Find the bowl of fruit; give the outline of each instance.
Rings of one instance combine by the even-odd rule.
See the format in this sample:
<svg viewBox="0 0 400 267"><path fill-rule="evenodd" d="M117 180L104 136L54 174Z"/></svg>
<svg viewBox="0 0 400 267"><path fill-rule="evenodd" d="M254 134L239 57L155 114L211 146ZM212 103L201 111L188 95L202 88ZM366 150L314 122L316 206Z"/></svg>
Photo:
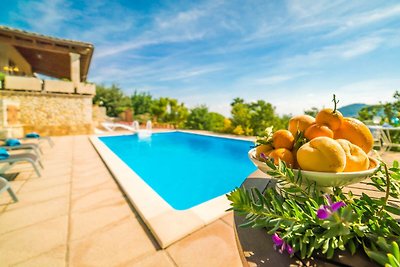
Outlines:
<svg viewBox="0 0 400 267"><path fill-rule="evenodd" d="M291 118L287 130L283 129L273 132L269 128L265 136L256 140L256 147L249 151L249 158L260 170L266 173L272 171L266 161L273 161L276 166L281 160L287 166L293 169L293 173L298 176L301 172L301 176L321 187L329 187L344 186L360 182L373 175L379 168L379 161L367 155L372 151L374 142L372 134L366 125L357 119L344 117L336 108L336 101L334 97L335 109L326 108L319 111L315 118L308 115L299 115Z"/></svg>

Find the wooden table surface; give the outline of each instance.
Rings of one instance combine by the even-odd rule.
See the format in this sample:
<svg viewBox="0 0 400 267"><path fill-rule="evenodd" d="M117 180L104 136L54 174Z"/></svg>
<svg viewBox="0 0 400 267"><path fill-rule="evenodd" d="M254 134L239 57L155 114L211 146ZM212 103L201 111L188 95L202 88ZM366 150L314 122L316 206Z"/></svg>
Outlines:
<svg viewBox="0 0 400 267"><path fill-rule="evenodd" d="M274 250L271 235L267 234L265 229L259 228L247 228L239 227L239 225L245 222L245 218L234 213L235 231L237 244L242 260L243 266L272 266L276 267L285 266L351 266L359 267L380 266L370 260L364 253L362 248L358 248L358 251L354 256L347 252L340 252L335 254L334 258L329 260L320 254L315 254L311 259L305 260L301 260L299 256L295 254L291 259L286 252L282 254ZM351 190L355 195L359 195L363 192L372 197L379 197L385 194L381 192L378 192L372 187L363 183L359 183L348 187L347 190ZM257 188L262 192L266 186L274 186L274 181L266 178L256 178L248 177L243 185L249 189L254 187ZM391 200L400 203L400 200Z"/></svg>

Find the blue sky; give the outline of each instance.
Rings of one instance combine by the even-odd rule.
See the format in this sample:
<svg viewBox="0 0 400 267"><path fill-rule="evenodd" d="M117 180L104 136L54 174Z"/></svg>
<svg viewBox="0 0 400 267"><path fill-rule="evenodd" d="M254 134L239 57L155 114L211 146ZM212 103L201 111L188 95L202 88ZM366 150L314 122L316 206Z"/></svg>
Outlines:
<svg viewBox="0 0 400 267"><path fill-rule="evenodd" d="M230 103L234 97L241 97L248 101L262 99L273 104L280 114L300 114L306 108L329 106L332 94L336 93L342 106L353 102L372 103L390 101L395 90L400 90L400 1L286 1L256 0L238 1L234 0L188 1L110 1L70 1L64 0L28 1L5 0L0 11L0 24L54 36L90 42L95 45L95 52L89 75L89 81L106 84L117 83L126 93L131 94L134 90L150 92L154 96L170 96L185 102L189 108L204 103L213 111L229 115Z"/></svg>

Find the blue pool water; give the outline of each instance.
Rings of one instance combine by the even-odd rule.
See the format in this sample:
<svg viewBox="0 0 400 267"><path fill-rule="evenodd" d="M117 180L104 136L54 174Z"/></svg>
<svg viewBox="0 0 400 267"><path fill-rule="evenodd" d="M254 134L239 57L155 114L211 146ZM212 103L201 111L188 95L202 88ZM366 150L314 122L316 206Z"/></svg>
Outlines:
<svg viewBox="0 0 400 267"><path fill-rule="evenodd" d="M140 139L137 134L131 135L108 137L101 137L100 140L105 144L167 202L175 209L184 210L226 193L241 185L247 176L256 169L247 157L247 153L253 142L178 132L156 133L149 138Z"/></svg>

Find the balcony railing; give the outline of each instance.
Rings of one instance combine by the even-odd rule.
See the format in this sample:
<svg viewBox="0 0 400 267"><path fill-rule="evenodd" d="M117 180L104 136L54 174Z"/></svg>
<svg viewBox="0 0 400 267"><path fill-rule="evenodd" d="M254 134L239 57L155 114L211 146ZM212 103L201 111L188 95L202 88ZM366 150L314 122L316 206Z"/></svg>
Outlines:
<svg viewBox="0 0 400 267"><path fill-rule="evenodd" d="M74 83L69 81L55 80L43 80L33 77L27 77L15 76L5 75L2 86L0 86L0 89L7 90L30 91L38 92L61 93L68 94L91 95L95 95L96 87L95 89L95 84L89 83L79 83L78 86L74 86Z"/></svg>

